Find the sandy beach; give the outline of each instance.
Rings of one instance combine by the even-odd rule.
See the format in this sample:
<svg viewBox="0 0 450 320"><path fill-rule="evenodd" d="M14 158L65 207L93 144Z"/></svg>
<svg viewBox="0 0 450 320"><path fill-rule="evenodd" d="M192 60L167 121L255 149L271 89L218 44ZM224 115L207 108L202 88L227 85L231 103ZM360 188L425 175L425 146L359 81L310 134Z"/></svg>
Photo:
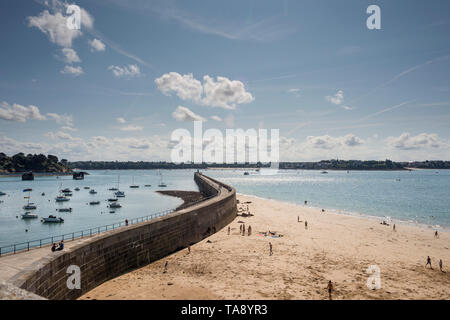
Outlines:
<svg viewBox="0 0 450 320"><path fill-rule="evenodd" d="M229 226L231 230L229 235L226 227L210 237L192 246L190 253L185 249L153 263L104 283L80 298L88 300L97 299L328 299L327 286L329 279L334 285L333 299L450 299L450 234L442 232L435 238L433 229L396 223L396 232L389 226L381 225L377 220L334 213L292 204L238 194L239 208L249 208L250 217L238 216ZM380 268L381 289L372 290L365 283L370 276L366 271L371 264ZM240 235L241 222L252 228L252 234ZM259 232L270 231L282 237L267 237ZM431 256L432 268L425 267L427 256ZM439 271L438 260L443 259L443 272ZM273 246L273 254L269 256L269 241ZM168 264L167 272L163 273L166 260ZM305 219L309 225L305 229Z"/></svg>

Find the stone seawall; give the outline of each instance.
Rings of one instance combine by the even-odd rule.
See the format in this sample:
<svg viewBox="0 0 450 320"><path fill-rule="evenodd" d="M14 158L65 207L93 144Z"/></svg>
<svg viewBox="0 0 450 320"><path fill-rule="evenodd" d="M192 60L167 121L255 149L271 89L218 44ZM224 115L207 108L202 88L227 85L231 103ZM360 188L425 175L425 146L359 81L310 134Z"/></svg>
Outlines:
<svg viewBox="0 0 450 320"><path fill-rule="evenodd" d="M136 268L141 267L199 241L221 229L232 221L236 216L236 193L234 188L227 186L220 182L196 172L194 178L201 192L214 197L184 209L176 211L166 216L157 218L153 220L114 230L88 240L81 244L62 252L49 253L38 262L20 272L9 281L14 285L48 299L75 299L104 282ZM70 275L66 272L71 264L80 267L81 275L81 289L68 289L67 282ZM19 253L25 255L28 253Z"/></svg>

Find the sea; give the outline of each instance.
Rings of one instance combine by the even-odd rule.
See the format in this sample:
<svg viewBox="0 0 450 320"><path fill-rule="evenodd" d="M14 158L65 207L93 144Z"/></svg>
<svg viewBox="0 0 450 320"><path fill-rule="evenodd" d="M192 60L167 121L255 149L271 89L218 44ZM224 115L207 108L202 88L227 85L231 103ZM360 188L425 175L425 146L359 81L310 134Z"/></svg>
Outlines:
<svg viewBox="0 0 450 320"><path fill-rule="evenodd" d="M195 170L90 170L83 180L73 180L71 176L48 176L36 177L34 181L21 181L20 177L0 177L0 191L7 194L0 197L0 245L5 253L9 249L4 248L12 244L21 243L81 231L122 222L174 209L182 203L182 199L158 194L156 190L179 190L194 191L198 190L193 178ZM376 171L330 171L325 172L312 170L279 170L275 175L263 175L253 169L208 169L201 172L235 187L238 193L303 205L310 207L321 208L341 214L366 216L395 223L405 223L424 226L445 231L450 231L450 170ZM107 199L114 197L110 188L118 188L127 195L118 201L123 208L113 210L109 209ZM20 216L26 211L22 208L30 201L38 207L30 212L38 214L39 218L23 220ZM72 189L71 201L60 203L54 201L61 189ZM42 223L41 218L53 215L64 218L64 223ZM56 212L60 208L72 208L72 212ZM161 180L168 185L165 189L157 187ZM100 205L88 205L92 201L100 201ZM140 188L129 188L133 183ZM96 190L97 194L88 193L92 189ZM31 188L30 193L23 190ZM74 191L77 186L81 191Z"/></svg>

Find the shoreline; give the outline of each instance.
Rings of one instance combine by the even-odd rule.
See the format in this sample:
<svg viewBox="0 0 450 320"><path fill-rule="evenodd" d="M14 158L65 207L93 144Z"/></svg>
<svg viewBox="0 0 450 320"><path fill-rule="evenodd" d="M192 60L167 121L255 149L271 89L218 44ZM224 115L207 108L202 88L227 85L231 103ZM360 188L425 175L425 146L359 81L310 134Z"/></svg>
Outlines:
<svg viewBox="0 0 450 320"><path fill-rule="evenodd" d="M237 193L238 196L252 197L253 198L265 201L270 201L284 203L296 206L313 210L319 212L323 209L326 209L326 212L334 214L339 215L358 218L365 219L372 221L376 221L380 222L384 220L387 221L387 216L382 217L358 212L349 211L333 208L312 206L306 205L308 206L303 205L290 201L280 200L262 197L254 195L249 194ZM435 225L431 225L414 221L408 221L400 219L389 217L391 224L401 225L423 229L429 230L429 229L450 233L450 226L445 226L439 225L439 228Z"/></svg>
<svg viewBox="0 0 450 320"><path fill-rule="evenodd" d="M238 208L246 209L247 204L252 216L240 215L229 225L231 232L225 227L209 237L191 246L191 253L185 249L104 283L80 298L85 300L102 299L108 300L147 299L197 299L201 300L216 299L233 299L237 300L258 299L286 300L291 299L319 300L328 298L326 288L328 281L332 280L335 287L333 299L450 299L450 235L444 232L435 239L433 230L398 224L396 231L373 220L305 207L294 204L239 194ZM369 276L367 268L374 265L380 267L381 289L371 290L365 285ZM252 234L242 236L239 230L242 223L252 226ZM425 268L426 257L431 256L433 269ZM439 271L437 264L440 258L444 261L444 273ZM267 237L263 233L269 230L282 237ZM269 241L273 244L273 255L269 255ZM163 273L164 263L168 261L168 272Z"/></svg>

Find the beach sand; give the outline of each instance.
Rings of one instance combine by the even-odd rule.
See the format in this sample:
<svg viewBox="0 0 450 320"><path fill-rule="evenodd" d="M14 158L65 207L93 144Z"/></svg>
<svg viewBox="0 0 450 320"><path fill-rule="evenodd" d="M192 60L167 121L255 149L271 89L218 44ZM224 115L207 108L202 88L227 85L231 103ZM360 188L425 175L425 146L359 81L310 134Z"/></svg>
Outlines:
<svg viewBox="0 0 450 320"><path fill-rule="evenodd" d="M80 298L89 300L96 299L328 299L327 286L328 280L332 280L334 287L333 299L450 299L450 234L442 232L435 238L433 229L396 223L396 232L389 226L381 225L377 220L334 213L292 204L242 195L237 195L241 203L237 206L247 208L245 202L250 201L249 210L255 216L247 217L238 216L230 225L232 234L227 235L227 227L208 238L192 246L190 255L185 249L153 263L104 283ZM370 275L365 272L372 264L380 268L381 289L370 290L365 283ZM252 228L252 235L240 235L240 220ZM278 238L271 238L258 233L269 231L284 235ZM438 259L443 259L445 273L439 272ZM428 254L431 258L433 270L425 267ZM168 260L168 272L163 274L163 265ZM273 255L269 256L269 241L273 246ZM306 219L308 223L308 229L303 225ZM302 222L297 222L298 215Z"/></svg>

